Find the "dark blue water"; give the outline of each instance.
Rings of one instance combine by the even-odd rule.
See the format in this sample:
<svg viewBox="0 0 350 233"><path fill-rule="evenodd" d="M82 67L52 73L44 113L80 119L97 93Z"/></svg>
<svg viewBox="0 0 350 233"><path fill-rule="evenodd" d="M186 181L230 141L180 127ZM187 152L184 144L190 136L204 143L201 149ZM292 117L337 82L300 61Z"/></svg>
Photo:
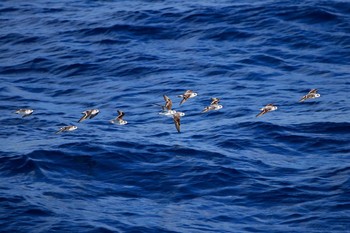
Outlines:
<svg viewBox="0 0 350 233"><path fill-rule="evenodd" d="M0 232L273 232L350 232L350 226L350 65L350 2L343 0L319 1L218 1L214 0L198 1L126 1L52 0L22 1L2 0L0 7ZM163 104L163 93L174 101L174 108L186 113L181 122L181 134L177 133L172 119L159 115L160 108L154 104ZM224 108L216 112L200 113L210 102L210 97L219 97ZM93 119L78 123L82 111L96 107L102 112ZM117 115L116 109L124 110L128 125L111 125L108 121ZM175 97L188 89L198 92L198 96L179 106L180 99ZM297 101L312 88L317 88L322 97L301 103ZM278 110L256 118L259 109L269 103L277 104ZM35 110L32 116L23 118L13 113L17 108L31 108ZM59 127L72 124L79 126L76 131L55 135Z"/></svg>

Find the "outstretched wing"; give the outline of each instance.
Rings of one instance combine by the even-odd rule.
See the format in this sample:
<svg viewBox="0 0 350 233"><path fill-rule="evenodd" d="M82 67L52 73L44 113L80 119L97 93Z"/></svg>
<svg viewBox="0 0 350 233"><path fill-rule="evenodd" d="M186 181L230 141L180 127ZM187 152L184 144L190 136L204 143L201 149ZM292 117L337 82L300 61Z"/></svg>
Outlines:
<svg viewBox="0 0 350 233"><path fill-rule="evenodd" d="M55 133L58 134L62 132L67 130L67 126L63 126L65 127L62 127Z"/></svg>
<svg viewBox="0 0 350 233"><path fill-rule="evenodd" d="M56 134L58 134L62 132L63 131L62 128L55 133Z"/></svg>
<svg viewBox="0 0 350 233"><path fill-rule="evenodd" d="M119 114L116 119L118 120L122 120L123 116L124 118L125 113L123 111L117 110L118 114Z"/></svg>
<svg viewBox="0 0 350 233"><path fill-rule="evenodd" d="M164 99L167 103L170 99L168 96L164 95L163 96Z"/></svg>
<svg viewBox="0 0 350 233"><path fill-rule="evenodd" d="M218 98L211 98L212 101L210 105L214 105L219 103L220 101L220 99Z"/></svg>
<svg viewBox="0 0 350 233"><path fill-rule="evenodd" d="M179 114L175 114L173 117L173 119L177 130L180 134L180 124L181 126L180 119L180 115Z"/></svg>
<svg viewBox="0 0 350 233"><path fill-rule="evenodd" d="M206 107L205 107L202 112L203 113L207 112L211 110L214 110L215 108L215 106L211 105Z"/></svg>
<svg viewBox="0 0 350 233"><path fill-rule="evenodd" d="M83 112L84 115L82 116L78 122L78 123L87 119L88 117L88 111Z"/></svg>
<svg viewBox="0 0 350 233"><path fill-rule="evenodd" d="M202 113L208 112L210 109L210 107L209 106L205 107L202 111Z"/></svg>
<svg viewBox="0 0 350 233"><path fill-rule="evenodd" d="M314 89L310 90L309 94L316 94L318 90L317 89Z"/></svg>
<svg viewBox="0 0 350 233"><path fill-rule="evenodd" d="M304 102L308 97L308 95L306 95L302 97L299 101L300 102Z"/></svg>
<svg viewBox="0 0 350 233"><path fill-rule="evenodd" d="M188 98L188 96L184 95L182 101L181 99L180 105L184 103Z"/></svg>
<svg viewBox="0 0 350 233"><path fill-rule="evenodd" d="M255 116L258 117L263 115L268 112L268 110L264 108L260 113Z"/></svg>
<svg viewBox="0 0 350 233"><path fill-rule="evenodd" d="M172 108L172 102L170 98L165 95L163 95L165 102L166 100L165 108L169 110L173 109Z"/></svg>

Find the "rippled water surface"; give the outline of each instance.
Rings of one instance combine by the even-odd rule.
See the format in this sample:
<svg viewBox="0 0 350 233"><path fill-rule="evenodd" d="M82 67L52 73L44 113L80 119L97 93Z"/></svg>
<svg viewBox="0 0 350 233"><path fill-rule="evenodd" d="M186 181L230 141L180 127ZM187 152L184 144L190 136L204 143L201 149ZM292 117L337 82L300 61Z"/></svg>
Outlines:
<svg viewBox="0 0 350 233"><path fill-rule="evenodd" d="M350 2L337 0L325 1L218 1L214 0L198 1L91 1L69 0L0 1L0 217L1 232L270 232L350 232L350 96L349 91L350 77ZM163 93L173 100L173 108L186 114L181 120L181 133L177 132L172 119L158 114L164 101ZM220 97L223 110L200 113L210 102L211 97ZM94 118L78 123L83 110L97 108L102 112ZM113 125L108 121L116 117L118 109L124 111L128 125ZM190 99L180 106L178 95L189 89L198 92L198 96ZM298 99L316 87L322 97L299 103ZM277 104L278 110L256 118L260 108L269 103ZM13 112L20 108L33 108L33 115L23 118ZM64 125L77 125L77 131L55 134Z"/></svg>

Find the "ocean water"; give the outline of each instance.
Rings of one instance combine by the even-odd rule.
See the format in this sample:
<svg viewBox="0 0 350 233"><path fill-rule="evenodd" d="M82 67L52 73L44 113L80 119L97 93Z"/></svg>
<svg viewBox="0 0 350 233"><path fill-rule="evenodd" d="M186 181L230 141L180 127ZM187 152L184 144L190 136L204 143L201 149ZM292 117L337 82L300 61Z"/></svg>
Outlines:
<svg viewBox="0 0 350 233"><path fill-rule="evenodd" d="M256 1L249 0L139 1L46 0L28 1L1 0L0 8L0 232L189 232L350 232L350 226L350 64L350 2L345 0L313 1L274 0ZM159 115L164 93L172 99L174 109L185 112L181 120L181 133L177 132L172 119ZM222 110L200 113L213 97L220 97ZM102 112L94 118L78 123L82 111L96 107ZM128 125L113 125L108 121L117 116L117 110L124 110ZM199 93L180 106L178 95L189 89ZM279 109L256 119L260 108L271 102ZM316 87L322 97L299 103L299 99ZM33 108L33 115L23 118L13 112L20 108ZM64 125L78 125L76 131L54 134Z"/></svg>

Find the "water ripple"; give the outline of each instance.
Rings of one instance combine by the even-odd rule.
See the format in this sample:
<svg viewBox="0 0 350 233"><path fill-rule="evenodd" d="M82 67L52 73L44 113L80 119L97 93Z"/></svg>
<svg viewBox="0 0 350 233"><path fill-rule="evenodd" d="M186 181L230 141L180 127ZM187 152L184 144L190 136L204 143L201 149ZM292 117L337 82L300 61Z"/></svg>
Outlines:
<svg viewBox="0 0 350 233"><path fill-rule="evenodd" d="M344 1L222 1L188 2L180 1L78 1L66 0L59 2L42 0L35 2L3 1L0 5L1 18L0 37L0 119L1 125L0 136L1 220L4 232L200 232L259 232L348 232L349 202L347 196L350 187L349 146L350 135L348 85L349 26L350 4ZM164 93L173 100L173 109L187 113L181 120L181 134L177 133L173 119L159 115ZM213 97L219 97L224 108L216 112L200 113ZM198 96L181 105L179 95L189 88L198 92ZM99 115L80 123L81 112L93 108L101 109ZM311 88L317 88L321 94L320 98L297 103ZM109 121L117 116L117 110L124 111L128 125L112 125ZM260 108L269 103L277 104L278 110L256 118ZM34 108L34 115L24 118L14 113L17 108ZM65 125L78 125L78 130L57 135L56 130Z"/></svg>

